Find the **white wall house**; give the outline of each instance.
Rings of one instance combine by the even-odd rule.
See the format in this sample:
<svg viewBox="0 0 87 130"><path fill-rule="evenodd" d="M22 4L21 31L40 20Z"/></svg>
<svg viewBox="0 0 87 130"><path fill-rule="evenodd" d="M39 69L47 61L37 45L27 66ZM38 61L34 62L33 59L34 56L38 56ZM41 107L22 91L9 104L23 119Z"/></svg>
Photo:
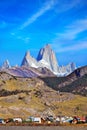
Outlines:
<svg viewBox="0 0 87 130"><path fill-rule="evenodd" d="M39 117L35 117L34 120L34 122L39 123L41 123L41 118Z"/></svg>
<svg viewBox="0 0 87 130"><path fill-rule="evenodd" d="M13 118L13 121L16 122L22 123L22 119L20 118Z"/></svg>

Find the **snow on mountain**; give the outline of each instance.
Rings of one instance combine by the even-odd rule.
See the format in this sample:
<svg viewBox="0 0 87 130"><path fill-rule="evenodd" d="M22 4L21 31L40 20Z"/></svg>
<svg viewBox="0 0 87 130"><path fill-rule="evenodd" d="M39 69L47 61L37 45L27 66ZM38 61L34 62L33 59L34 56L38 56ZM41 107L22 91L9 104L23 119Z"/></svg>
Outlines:
<svg viewBox="0 0 87 130"><path fill-rule="evenodd" d="M55 75L60 76L65 76L69 74L75 70L76 68L75 64L73 63L71 63L65 66L59 66L57 61L56 56L54 52L51 48L49 44L48 43L45 47L41 48L38 54L37 59L36 59L31 56L29 51L27 52L26 53L23 59L21 66L31 67L36 68L45 68L45 67L55 74Z"/></svg>
<svg viewBox="0 0 87 130"><path fill-rule="evenodd" d="M76 67L75 63L72 62L67 65L65 66L59 66L59 71L58 75L65 76L73 72L76 68Z"/></svg>
<svg viewBox="0 0 87 130"><path fill-rule="evenodd" d="M36 60L31 56L29 51L27 52L26 53L22 62L21 66L25 66L30 67L38 68L38 64Z"/></svg>

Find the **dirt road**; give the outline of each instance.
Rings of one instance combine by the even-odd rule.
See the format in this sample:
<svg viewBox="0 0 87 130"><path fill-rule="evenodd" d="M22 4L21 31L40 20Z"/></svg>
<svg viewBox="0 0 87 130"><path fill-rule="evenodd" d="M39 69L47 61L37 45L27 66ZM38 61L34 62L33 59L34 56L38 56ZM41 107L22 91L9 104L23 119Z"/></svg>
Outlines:
<svg viewBox="0 0 87 130"><path fill-rule="evenodd" d="M70 126L33 126L35 127L27 126L0 126L0 130L87 130L87 127L82 126L78 127Z"/></svg>

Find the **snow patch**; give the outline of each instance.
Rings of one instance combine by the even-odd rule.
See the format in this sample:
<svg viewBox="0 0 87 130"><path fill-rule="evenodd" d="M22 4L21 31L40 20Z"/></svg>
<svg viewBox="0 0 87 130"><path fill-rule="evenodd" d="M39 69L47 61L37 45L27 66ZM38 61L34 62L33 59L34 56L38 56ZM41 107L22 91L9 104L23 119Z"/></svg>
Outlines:
<svg viewBox="0 0 87 130"><path fill-rule="evenodd" d="M37 66L33 63L31 63L31 66L35 68L38 68L38 66Z"/></svg>

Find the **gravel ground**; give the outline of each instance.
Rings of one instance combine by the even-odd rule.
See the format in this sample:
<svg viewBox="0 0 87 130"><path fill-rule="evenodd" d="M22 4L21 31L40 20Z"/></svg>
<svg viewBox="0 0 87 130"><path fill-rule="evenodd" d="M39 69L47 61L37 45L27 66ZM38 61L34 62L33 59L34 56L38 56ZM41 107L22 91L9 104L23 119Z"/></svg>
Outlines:
<svg viewBox="0 0 87 130"><path fill-rule="evenodd" d="M70 126L72 127L68 126L53 126L49 127L45 126L38 126L34 127L26 126L0 126L0 130L87 130L87 127L81 126L82 127L78 127Z"/></svg>

